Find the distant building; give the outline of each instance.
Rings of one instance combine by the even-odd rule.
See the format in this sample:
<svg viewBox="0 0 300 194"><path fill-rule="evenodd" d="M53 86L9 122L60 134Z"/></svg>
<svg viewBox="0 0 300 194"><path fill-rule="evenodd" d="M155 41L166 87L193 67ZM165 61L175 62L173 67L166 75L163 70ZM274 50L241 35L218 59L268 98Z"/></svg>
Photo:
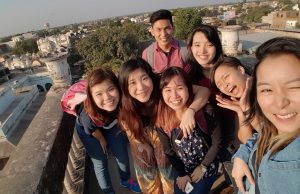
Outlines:
<svg viewBox="0 0 300 194"><path fill-rule="evenodd" d="M229 10L231 11L227 11L223 13L224 17L224 20L228 20L233 19L236 17L236 11L234 10Z"/></svg>
<svg viewBox="0 0 300 194"><path fill-rule="evenodd" d="M54 35L49 37L37 39L37 43L39 50L42 54L47 54L56 51L58 51L63 48L64 49L66 49L70 47L70 39L68 35L64 34L59 34L61 35Z"/></svg>
<svg viewBox="0 0 300 194"><path fill-rule="evenodd" d="M224 10L222 11L227 11L232 9L232 5L220 5L218 8L219 11Z"/></svg>
<svg viewBox="0 0 300 194"><path fill-rule="evenodd" d="M291 8L296 11L299 11L300 10L298 4L295 5Z"/></svg>
<svg viewBox="0 0 300 194"><path fill-rule="evenodd" d="M259 3L259 6L269 6L273 8L276 8L278 5L278 1L263 1Z"/></svg>
<svg viewBox="0 0 300 194"><path fill-rule="evenodd" d="M36 38L38 37L36 33L34 32L27 32L29 33L24 33L24 34L12 37L12 40L14 43L19 42L23 40L31 39Z"/></svg>
<svg viewBox="0 0 300 194"><path fill-rule="evenodd" d="M19 42L25 39L24 38L21 34L20 36L15 36L11 38L14 43Z"/></svg>
<svg viewBox="0 0 300 194"><path fill-rule="evenodd" d="M258 3L254 2L246 2L248 3L244 3L242 7L243 10L250 9L254 8L258 6Z"/></svg>
<svg viewBox="0 0 300 194"><path fill-rule="evenodd" d="M272 12L267 15L262 17L262 22L271 24L271 27L274 28L295 28L297 23L299 24L300 22L300 12L298 11L279 11L275 12Z"/></svg>
<svg viewBox="0 0 300 194"><path fill-rule="evenodd" d="M206 24L216 26L220 23L220 20L216 17L203 17L202 20L203 24Z"/></svg>

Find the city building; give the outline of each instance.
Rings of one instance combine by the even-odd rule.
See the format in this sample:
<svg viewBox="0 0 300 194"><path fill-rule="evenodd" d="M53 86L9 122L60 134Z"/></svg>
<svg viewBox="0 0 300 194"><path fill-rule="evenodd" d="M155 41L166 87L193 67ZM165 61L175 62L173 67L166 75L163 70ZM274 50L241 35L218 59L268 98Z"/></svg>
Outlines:
<svg viewBox="0 0 300 194"><path fill-rule="evenodd" d="M272 12L267 15L262 17L262 23L267 23L271 25L270 27L275 28L292 28L292 29L296 28L296 24L300 24L300 11L275 11L277 12Z"/></svg>

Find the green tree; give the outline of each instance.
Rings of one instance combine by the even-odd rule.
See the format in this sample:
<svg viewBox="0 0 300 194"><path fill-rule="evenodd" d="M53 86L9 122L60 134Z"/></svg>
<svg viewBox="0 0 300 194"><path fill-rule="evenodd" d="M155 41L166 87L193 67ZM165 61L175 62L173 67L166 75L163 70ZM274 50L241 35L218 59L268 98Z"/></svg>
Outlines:
<svg viewBox="0 0 300 194"><path fill-rule="evenodd" d="M273 8L269 6L260 6L262 7L258 7L254 9L248 9L248 12L244 14L241 15L240 19L243 21L251 23L252 22L261 22L262 15L263 16L265 16L273 10Z"/></svg>
<svg viewBox="0 0 300 194"><path fill-rule="evenodd" d="M176 17L174 22L175 24L175 37L182 40L186 40L189 34L194 28L202 23L202 19L197 10L192 8L187 8L189 9L178 9L175 14Z"/></svg>
<svg viewBox="0 0 300 194"><path fill-rule="evenodd" d="M31 53L37 53L38 51L38 47L35 39L26 39L28 40L24 40L16 43L15 47L13 49L13 53L19 56L23 54L29 53L33 54Z"/></svg>
<svg viewBox="0 0 300 194"><path fill-rule="evenodd" d="M236 10L235 8L236 12L237 13L241 13L243 9L242 10L243 4L244 3L239 3L235 5Z"/></svg>
<svg viewBox="0 0 300 194"><path fill-rule="evenodd" d="M114 70L118 69L119 65L124 61L129 59L132 55L137 57L140 43L149 36L147 31L146 26L137 24L128 24L120 26L103 26L94 33L78 41L75 45L76 49L81 56L87 60L86 67L86 71L90 71L90 70L100 66L110 66Z"/></svg>
<svg viewBox="0 0 300 194"><path fill-rule="evenodd" d="M6 36L8 37L4 37L0 39L0 42L7 42L11 41L12 36L11 38L11 36Z"/></svg>

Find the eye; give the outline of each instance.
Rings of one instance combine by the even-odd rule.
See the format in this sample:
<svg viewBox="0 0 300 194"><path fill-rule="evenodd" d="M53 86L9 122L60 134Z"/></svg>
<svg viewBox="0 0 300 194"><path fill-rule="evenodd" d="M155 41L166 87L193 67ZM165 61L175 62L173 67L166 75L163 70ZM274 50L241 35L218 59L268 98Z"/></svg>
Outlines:
<svg viewBox="0 0 300 194"><path fill-rule="evenodd" d="M172 90L170 89L163 89L163 92L168 93Z"/></svg>
<svg viewBox="0 0 300 194"><path fill-rule="evenodd" d="M262 89L261 88L260 93L269 93L273 91L270 89Z"/></svg>
<svg viewBox="0 0 300 194"><path fill-rule="evenodd" d="M224 76L224 80L227 80L229 76L229 74L227 74Z"/></svg>
<svg viewBox="0 0 300 194"><path fill-rule="evenodd" d="M171 30L171 27L169 26L164 29L166 30Z"/></svg>
<svg viewBox="0 0 300 194"><path fill-rule="evenodd" d="M206 47L207 46L208 47L212 47L215 46L211 43L207 43Z"/></svg>
<svg viewBox="0 0 300 194"><path fill-rule="evenodd" d="M288 88L293 90L297 90L300 89L300 85L298 84L292 84L294 85L290 85Z"/></svg>
<svg viewBox="0 0 300 194"><path fill-rule="evenodd" d="M147 76L145 76L141 79L144 80L148 80L150 78Z"/></svg>
<svg viewBox="0 0 300 194"><path fill-rule="evenodd" d="M111 87L107 90L110 91L114 91L115 89L115 87Z"/></svg>
<svg viewBox="0 0 300 194"><path fill-rule="evenodd" d="M134 85L135 83L135 81L129 81L129 85Z"/></svg>

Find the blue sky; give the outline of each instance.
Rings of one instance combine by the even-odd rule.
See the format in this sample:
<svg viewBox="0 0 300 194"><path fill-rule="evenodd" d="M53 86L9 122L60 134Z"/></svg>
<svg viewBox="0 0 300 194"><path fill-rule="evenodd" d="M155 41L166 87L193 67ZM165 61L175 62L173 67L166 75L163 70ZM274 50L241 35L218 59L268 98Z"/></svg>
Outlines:
<svg viewBox="0 0 300 194"><path fill-rule="evenodd" d="M42 29L44 23L49 22L51 27L52 27L98 19L124 15L149 11L154 11L163 8L168 9L188 7L234 2L241 2L241 0L164 0L0 0L0 37L7 36L13 34Z"/></svg>

